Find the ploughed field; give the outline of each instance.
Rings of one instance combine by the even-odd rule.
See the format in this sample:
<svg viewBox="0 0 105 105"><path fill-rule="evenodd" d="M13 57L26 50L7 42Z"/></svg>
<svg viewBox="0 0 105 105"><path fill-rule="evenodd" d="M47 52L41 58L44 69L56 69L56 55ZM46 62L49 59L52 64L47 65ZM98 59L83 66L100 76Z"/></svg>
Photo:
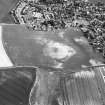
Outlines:
<svg viewBox="0 0 105 105"><path fill-rule="evenodd" d="M51 103L51 105L60 105L64 100L65 104L66 105L104 105L105 103L105 93L104 95L105 86L103 78L101 74L102 71L104 76L105 70L104 72L105 67L96 67L98 68L93 67L95 68L85 69L88 71L83 71L74 73L65 78L65 81L61 81L61 88L59 89L63 89L64 92L62 100L54 100ZM1 68L0 71L0 105L28 105L30 92L35 80L35 68L27 67L21 67L13 68L9 67L11 68ZM45 84L47 87L46 82L48 81L44 81L44 83L40 85L43 86L43 90L45 90L44 87ZM52 82L50 82L50 84L53 88L56 81ZM48 94L49 90L48 92L45 94ZM35 98L34 96L34 100L36 100ZM41 99L38 99L41 101L42 97ZM50 78L49 81L51 80ZM100 71L101 69L101 73ZM41 75L43 75L42 73ZM59 97L57 98L59 99Z"/></svg>
<svg viewBox="0 0 105 105"><path fill-rule="evenodd" d="M58 105L62 104L67 105L104 105L105 103L105 96L104 92L105 88L105 82L102 76L102 73L104 76L105 71L105 67L103 66L99 66L101 67L86 68L84 71L84 69L79 72L68 74L70 73L65 74L65 77L64 75L59 78L55 71L53 74L45 70L45 73L43 67L42 70L38 69L40 72L36 74L40 76L39 77L40 79L37 78L36 81L36 85L34 84L33 88L32 88L29 100L30 100L30 105L38 104L39 105L42 103L45 105L45 104ZM38 85L37 83L38 81ZM35 88L36 87L38 88Z"/></svg>
<svg viewBox="0 0 105 105"><path fill-rule="evenodd" d="M69 102L70 104L68 105L103 105L105 102L105 93L104 95L105 84L103 79L101 75L99 70L101 69L101 71L103 71L101 67L97 68L91 68L89 69L94 71L90 71L90 75L88 72L86 74L85 71L83 75L82 72L75 78L70 80L70 82L68 82L68 90ZM95 72L95 76L94 74Z"/></svg>
<svg viewBox="0 0 105 105"><path fill-rule="evenodd" d="M34 69L30 67L26 68L27 67L16 67L18 68L12 67L14 68L0 68L0 105L28 105L29 94L31 90L33 83L35 79L35 67Z"/></svg>

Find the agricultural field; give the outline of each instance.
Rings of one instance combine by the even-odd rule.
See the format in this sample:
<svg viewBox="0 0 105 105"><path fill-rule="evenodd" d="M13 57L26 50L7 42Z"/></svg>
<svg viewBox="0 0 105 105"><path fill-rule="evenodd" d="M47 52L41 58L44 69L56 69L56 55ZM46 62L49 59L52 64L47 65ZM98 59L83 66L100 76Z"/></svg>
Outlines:
<svg viewBox="0 0 105 105"><path fill-rule="evenodd" d="M0 0L0 105L105 105L105 4L104 0L97 1L99 0Z"/></svg>

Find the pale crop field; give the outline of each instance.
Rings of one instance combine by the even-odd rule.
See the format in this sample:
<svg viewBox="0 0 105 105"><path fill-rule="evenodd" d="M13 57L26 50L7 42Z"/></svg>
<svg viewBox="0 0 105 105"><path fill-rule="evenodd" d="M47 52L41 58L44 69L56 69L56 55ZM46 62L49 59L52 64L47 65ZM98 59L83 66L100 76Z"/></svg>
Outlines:
<svg viewBox="0 0 105 105"><path fill-rule="evenodd" d="M4 47L3 48L2 37L2 26L0 26L0 67L5 67L12 66L13 65L6 53Z"/></svg>

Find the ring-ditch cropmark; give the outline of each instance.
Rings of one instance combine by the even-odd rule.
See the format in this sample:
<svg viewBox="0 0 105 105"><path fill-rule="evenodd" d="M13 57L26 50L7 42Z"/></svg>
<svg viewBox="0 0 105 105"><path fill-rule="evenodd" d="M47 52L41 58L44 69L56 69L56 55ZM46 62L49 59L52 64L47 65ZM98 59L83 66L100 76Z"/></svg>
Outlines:
<svg viewBox="0 0 105 105"><path fill-rule="evenodd" d="M40 36L33 38L37 41L36 42L42 45L44 45L43 50L44 51L42 51L44 56L47 57L51 58L53 61L53 65L54 63L53 67L58 68L63 68L63 63L68 60L76 54L77 54L75 49L73 47L66 44L65 43L57 42L53 40L44 38L45 37L38 37Z"/></svg>
<svg viewBox="0 0 105 105"><path fill-rule="evenodd" d="M69 58L76 54L76 51L70 46L65 45L65 44L51 41L51 42L48 43L45 47L43 51L45 56L48 56L52 58L53 59L64 61L68 60Z"/></svg>

